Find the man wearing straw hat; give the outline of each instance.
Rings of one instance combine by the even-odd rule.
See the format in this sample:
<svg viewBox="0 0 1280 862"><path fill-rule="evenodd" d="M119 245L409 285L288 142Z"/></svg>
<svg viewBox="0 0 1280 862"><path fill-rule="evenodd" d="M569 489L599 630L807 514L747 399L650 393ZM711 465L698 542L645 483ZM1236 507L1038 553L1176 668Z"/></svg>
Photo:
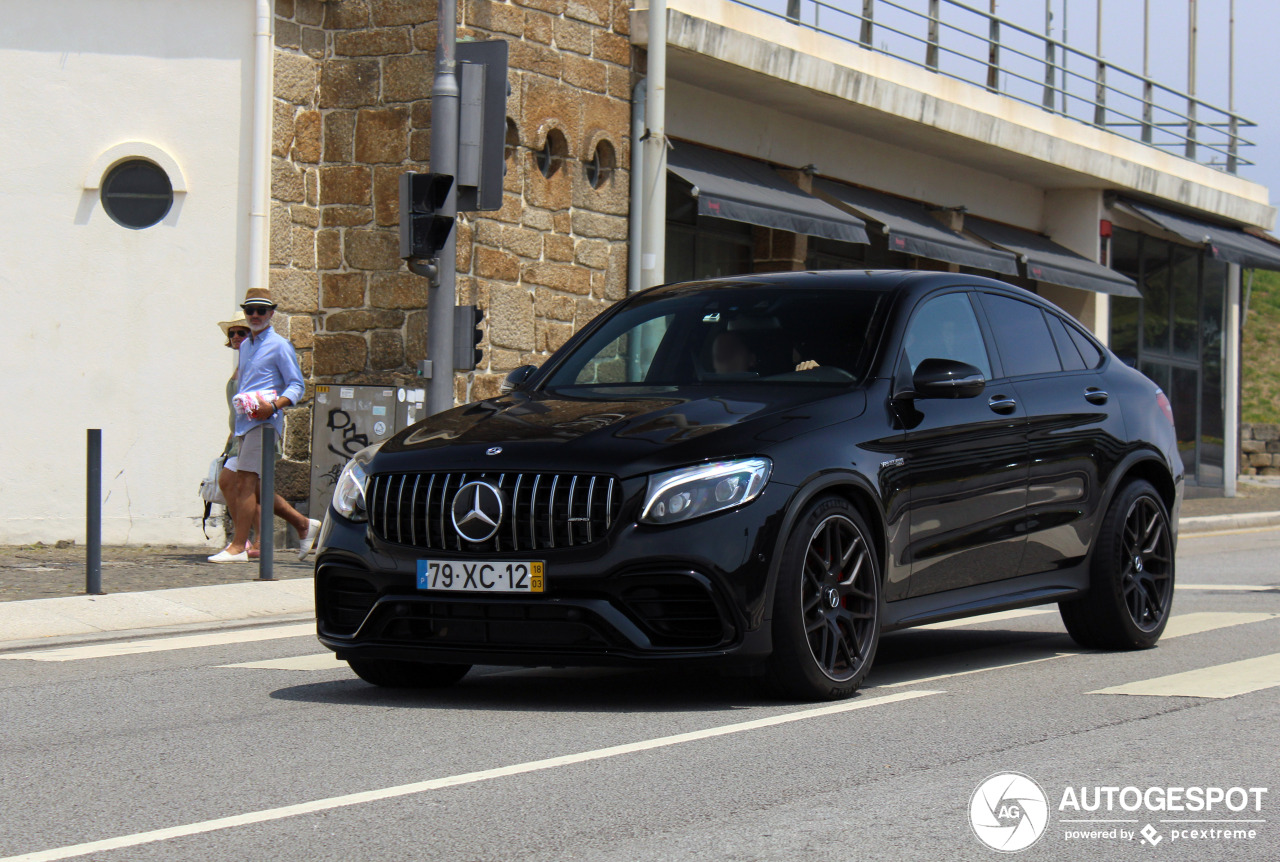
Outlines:
<svg viewBox="0 0 1280 862"><path fill-rule="evenodd" d="M267 288L250 288L241 306L252 334L240 344L239 396L247 399L246 411L237 413L235 427L239 448L232 480L224 492L235 526L234 537L228 547L207 559L214 563L248 561L247 545L250 528L259 521L258 491L262 461L262 428L270 422L278 438L283 434L283 408L296 403L304 391L304 382L292 345L269 326L277 306ZM295 528L301 540L299 559L305 559L314 547L321 526L320 521L301 515L278 494L274 494L274 512ZM260 393L275 393L265 398Z"/></svg>

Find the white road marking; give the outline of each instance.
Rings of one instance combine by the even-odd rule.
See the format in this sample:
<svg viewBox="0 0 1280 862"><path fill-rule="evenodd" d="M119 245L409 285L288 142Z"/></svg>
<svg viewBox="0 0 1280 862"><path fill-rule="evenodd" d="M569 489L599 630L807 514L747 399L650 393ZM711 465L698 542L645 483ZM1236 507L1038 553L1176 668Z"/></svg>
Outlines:
<svg viewBox="0 0 1280 862"><path fill-rule="evenodd" d="M1249 585L1227 584L1181 584L1175 582L1175 590L1216 591L1232 591L1257 592L1280 591L1280 585Z"/></svg>
<svg viewBox="0 0 1280 862"><path fill-rule="evenodd" d="M315 623L301 623L191 635L184 635L102 643L71 647L46 649L0 654L0 659L46 661L70 661L232 644L315 635Z"/></svg>
<svg viewBox="0 0 1280 862"><path fill-rule="evenodd" d="M1218 612L1198 612L1171 616L1160 639L1165 640L1240 625L1273 619L1280 616L1276 613Z"/></svg>
<svg viewBox="0 0 1280 862"><path fill-rule="evenodd" d="M1224 699L1280 685L1280 653L1278 653L1110 687L1090 692L1094 694L1109 694Z"/></svg>
<svg viewBox="0 0 1280 862"><path fill-rule="evenodd" d="M1056 608L1047 609L1041 608L1031 608L999 612L913 627L917 630L939 630L1021 618L1046 614L1057 613Z"/></svg>
<svg viewBox="0 0 1280 862"><path fill-rule="evenodd" d="M338 661L333 651L324 653L232 664L218 665L219 668L243 668L285 670L292 671L317 671L349 668L346 662Z"/></svg>
<svg viewBox="0 0 1280 862"><path fill-rule="evenodd" d="M379 789L360 792L101 840L0 858L0 862L50 862L226 829L416 794L651 750L712 738L941 694L942 691L922 690L903 692L870 698L864 696L836 704L583 752Z"/></svg>
<svg viewBox="0 0 1280 862"><path fill-rule="evenodd" d="M893 683L877 684L874 688L893 688L935 682L940 680L947 679L994 670L1006 669L1048 661L1066 657L1079 655L1079 653L1067 652L1039 658L1015 661L934 676L913 678Z"/></svg>

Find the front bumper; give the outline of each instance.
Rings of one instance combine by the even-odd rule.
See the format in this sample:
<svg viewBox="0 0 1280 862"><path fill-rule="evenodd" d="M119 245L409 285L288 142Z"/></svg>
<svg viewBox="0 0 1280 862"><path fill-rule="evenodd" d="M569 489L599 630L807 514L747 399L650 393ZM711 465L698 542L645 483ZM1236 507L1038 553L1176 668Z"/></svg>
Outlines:
<svg viewBox="0 0 1280 862"><path fill-rule="evenodd" d="M330 511L318 551L315 584L319 639L342 658L387 658L430 662L530 666L613 665L673 661L754 662L770 653L766 608L769 594L768 573L789 489L771 484L751 505L682 525L651 527L620 520L605 538L591 545L533 552L473 554L457 551L436 552L382 541L365 524L349 522ZM499 594L420 591L416 586L417 561L428 558L492 562L543 560L547 588L540 594Z"/></svg>

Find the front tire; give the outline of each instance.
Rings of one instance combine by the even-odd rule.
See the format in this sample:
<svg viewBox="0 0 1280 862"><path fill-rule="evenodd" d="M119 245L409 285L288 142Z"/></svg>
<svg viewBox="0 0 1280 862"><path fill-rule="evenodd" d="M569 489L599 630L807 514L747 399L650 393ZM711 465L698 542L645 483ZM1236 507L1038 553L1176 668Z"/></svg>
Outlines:
<svg viewBox="0 0 1280 862"><path fill-rule="evenodd" d="M881 570L869 528L856 508L845 499L829 495L810 504L796 524L785 545L773 606L773 652L768 673L774 689L783 695L810 700L836 700L852 696L872 666L880 634Z"/></svg>
<svg viewBox="0 0 1280 862"><path fill-rule="evenodd" d="M470 669L471 665L434 664L384 659L348 659L348 665L362 680L376 686L391 688L426 689L447 687L459 681Z"/></svg>
<svg viewBox="0 0 1280 862"><path fill-rule="evenodd" d="M1069 634L1079 645L1090 648L1124 650L1151 648L1156 644L1170 617L1174 586L1175 567L1173 537L1168 512L1162 499L1150 483L1138 479L1123 487L1116 496L1104 517L1092 560L1090 590L1084 597L1059 603L1060 614Z"/></svg>

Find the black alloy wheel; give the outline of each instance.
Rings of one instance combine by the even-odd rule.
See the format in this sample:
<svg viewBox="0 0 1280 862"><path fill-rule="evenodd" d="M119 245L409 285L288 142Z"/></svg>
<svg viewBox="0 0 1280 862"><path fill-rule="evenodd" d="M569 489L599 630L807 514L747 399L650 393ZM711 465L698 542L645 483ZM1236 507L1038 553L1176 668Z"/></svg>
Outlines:
<svg viewBox="0 0 1280 862"><path fill-rule="evenodd" d="M878 643L880 622L880 567L864 521L855 508L843 498L827 497L813 503L801 518L787 544L775 602L774 626L775 638L772 677L775 686L787 694L808 699L838 699L852 695L870 669Z"/></svg>
<svg viewBox="0 0 1280 862"><path fill-rule="evenodd" d="M1174 584L1174 541L1167 509L1155 489L1146 481L1136 481L1121 489L1104 518L1093 561L1090 592L1080 599L1060 603L1060 612L1070 635L1082 646L1113 649L1139 649L1154 646L1169 620Z"/></svg>

